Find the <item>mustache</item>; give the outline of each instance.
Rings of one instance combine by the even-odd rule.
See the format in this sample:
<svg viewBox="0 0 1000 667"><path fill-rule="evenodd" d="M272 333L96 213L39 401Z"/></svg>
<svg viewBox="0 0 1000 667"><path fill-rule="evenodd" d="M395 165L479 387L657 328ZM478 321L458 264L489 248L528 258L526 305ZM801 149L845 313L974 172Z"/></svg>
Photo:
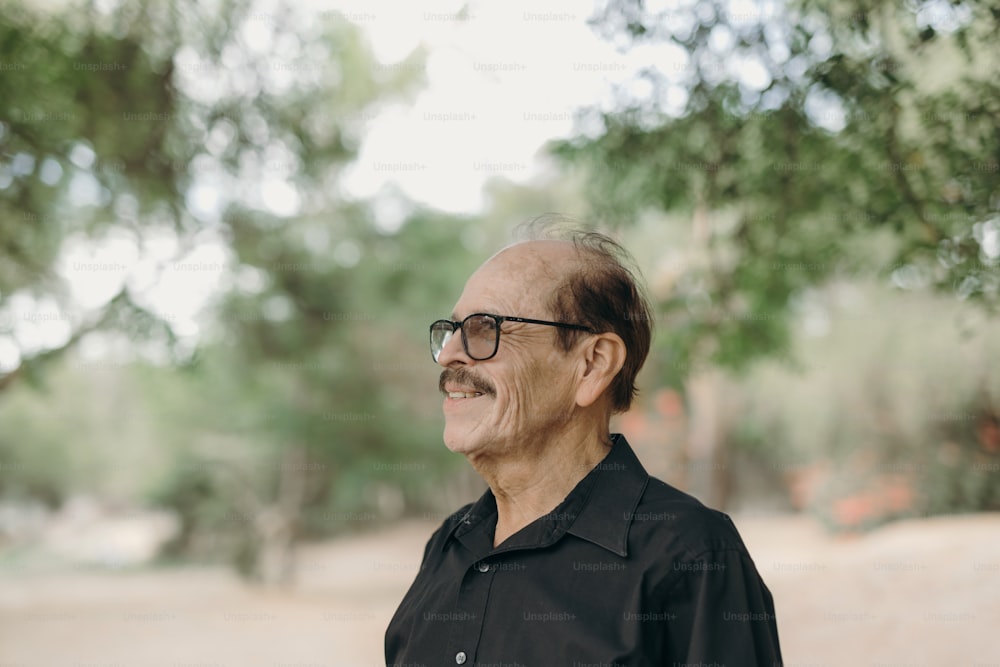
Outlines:
<svg viewBox="0 0 1000 667"><path fill-rule="evenodd" d="M441 374L439 380L439 391L445 394L445 384L453 382L462 386L470 387L481 393L494 396L495 392L493 386L485 380L473 374L464 367L458 367L456 368L446 368Z"/></svg>

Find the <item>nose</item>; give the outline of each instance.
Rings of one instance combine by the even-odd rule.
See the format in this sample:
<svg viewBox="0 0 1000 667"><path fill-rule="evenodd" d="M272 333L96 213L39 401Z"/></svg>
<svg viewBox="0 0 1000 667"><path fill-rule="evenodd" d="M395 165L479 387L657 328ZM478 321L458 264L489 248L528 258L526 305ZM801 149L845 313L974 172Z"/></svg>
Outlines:
<svg viewBox="0 0 1000 667"><path fill-rule="evenodd" d="M441 366L447 368L456 362L464 364L471 364L475 362L466 353L461 338L462 335L460 330L456 330L446 341L439 354L436 362Z"/></svg>

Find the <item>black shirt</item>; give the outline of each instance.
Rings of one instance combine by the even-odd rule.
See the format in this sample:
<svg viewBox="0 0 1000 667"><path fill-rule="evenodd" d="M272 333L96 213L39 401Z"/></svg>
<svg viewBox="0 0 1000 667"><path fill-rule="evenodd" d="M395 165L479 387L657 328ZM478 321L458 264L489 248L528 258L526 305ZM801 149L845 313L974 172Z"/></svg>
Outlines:
<svg viewBox="0 0 1000 667"><path fill-rule="evenodd" d="M420 570L390 622L385 637L386 663L392 667L432 667L455 665L502 667L781 666L781 659L772 598L729 517L702 505L694 498L647 474L623 436L615 433L610 453L584 478L555 510L531 523L496 547L492 545L498 513L491 490L444 521L427 543Z"/></svg>

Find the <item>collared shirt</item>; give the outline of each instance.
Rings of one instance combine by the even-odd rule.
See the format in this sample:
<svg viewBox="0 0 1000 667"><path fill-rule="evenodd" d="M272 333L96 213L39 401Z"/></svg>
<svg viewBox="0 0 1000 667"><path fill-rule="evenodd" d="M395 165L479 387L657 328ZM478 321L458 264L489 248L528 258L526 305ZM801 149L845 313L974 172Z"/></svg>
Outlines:
<svg viewBox="0 0 1000 667"><path fill-rule="evenodd" d="M492 546L498 513L491 490L444 521L427 543L420 570L390 622L385 635L385 660L390 667L436 667L448 665L499 667L781 666L773 601L735 527L727 515L707 508L696 499L647 474L623 436L615 434L610 452L553 511L520 530L497 547Z"/></svg>

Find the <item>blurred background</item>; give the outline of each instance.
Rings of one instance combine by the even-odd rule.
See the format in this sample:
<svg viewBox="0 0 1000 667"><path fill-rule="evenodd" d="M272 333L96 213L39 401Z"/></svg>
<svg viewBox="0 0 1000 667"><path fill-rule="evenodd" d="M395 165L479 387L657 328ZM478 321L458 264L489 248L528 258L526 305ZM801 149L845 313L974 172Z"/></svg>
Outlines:
<svg viewBox="0 0 1000 667"><path fill-rule="evenodd" d="M449 313L469 273L512 238L515 225L547 211L563 212L613 234L634 253L655 303L656 335L636 408L615 420L652 473L733 514L775 599L787 665L1000 665L1000 295L1000 10L981 0L717 0L552 2L176 0L145 2L0 1L0 666L352 666L382 664L382 631L417 569L425 540L444 517L485 490L480 478L442 445L437 373L427 348L427 324Z"/></svg>

